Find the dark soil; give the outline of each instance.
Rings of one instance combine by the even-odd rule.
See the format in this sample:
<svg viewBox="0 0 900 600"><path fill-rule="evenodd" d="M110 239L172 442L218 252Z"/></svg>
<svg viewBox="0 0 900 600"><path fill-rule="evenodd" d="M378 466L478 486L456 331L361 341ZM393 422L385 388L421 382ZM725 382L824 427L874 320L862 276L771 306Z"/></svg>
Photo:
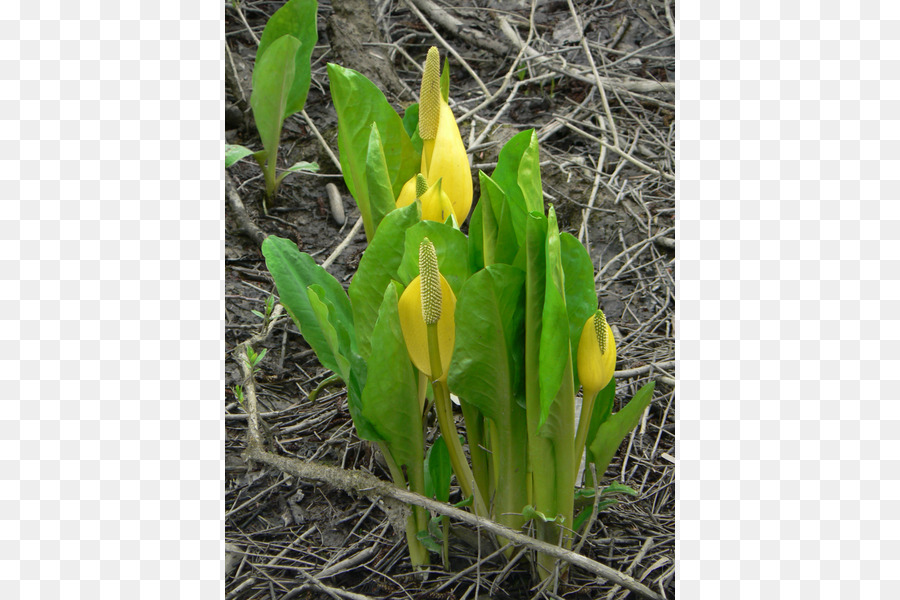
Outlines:
<svg viewBox="0 0 900 600"><path fill-rule="evenodd" d="M631 85L606 91L620 146L640 167L610 149L598 176L599 138L611 135L598 89L590 82L591 70L566 1L540 2L534 14L535 34L530 46L545 57L545 67L534 59L496 100L459 124L475 167L490 172L504 141L532 126L539 131L545 200L557 210L561 229L578 236L586 221L584 236L598 274L598 298L615 330L618 347L618 402L626 401L645 382L657 380L654 401L634 435L626 439L604 478L631 486L641 494L601 513L580 552L630 575L668 599L674 597L674 265L674 145L674 90L667 88L638 90L636 82L674 82L674 5L663 0L615 0L605 3L574 1L599 75ZM627 592L574 569L555 592L536 590L526 560L508 567L503 557L480 561L490 551L473 531L455 527L451 542L452 570L444 573L437 556L427 581L412 576L403 533L392 528L383 509L369 500L290 478L274 469L244 462L247 419L233 389L242 382L241 369L230 350L259 331L266 298L276 292L256 242L242 233L243 224L230 205L226 209L226 464L227 598L568 598L572 599L619 598ZM327 375L291 321L286 320L255 348L268 350L255 379L269 449L287 455L368 471L390 480L376 448L355 436L343 388L326 388L313 403L307 397ZM377 82L398 110L416 101L420 65L430 45L446 50L404 1L373 4L364 0L319 3L319 42L313 54L313 80L306 106L310 120L336 154L336 119L324 67L328 61L352 67ZM301 160L318 162L321 172L286 176L273 206L263 215L263 180L258 166L248 157L228 170L251 221L266 233L291 239L321 263L345 238L360 216L337 168L305 119L298 113L284 124L279 167ZM519 0L470 0L443 7L465 25L460 35L435 23L435 28L495 95L516 57L515 49L503 54L489 50L479 36L510 46L498 23L505 17L523 40L528 38L530 3ZM227 141L260 149L248 104L256 42L267 19L284 2L243 0L239 12L229 3L226 9ZM457 59L451 59L451 98L457 118L484 102L485 93ZM347 286L366 245L361 228L328 270ZM325 184L334 182L343 195L346 223L338 226L328 208ZM490 132L475 148L470 145L496 116ZM350 559L334 572L325 569Z"/></svg>

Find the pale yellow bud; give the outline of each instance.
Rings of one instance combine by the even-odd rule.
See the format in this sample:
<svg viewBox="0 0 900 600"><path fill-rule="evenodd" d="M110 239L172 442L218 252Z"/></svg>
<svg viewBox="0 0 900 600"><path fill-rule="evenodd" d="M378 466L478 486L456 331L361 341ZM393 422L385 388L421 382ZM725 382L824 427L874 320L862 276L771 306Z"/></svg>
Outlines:
<svg viewBox="0 0 900 600"><path fill-rule="evenodd" d="M616 346L612 331L602 311L598 309L585 323L579 342L577 356L578 376L585 390L585 395L595 394L605 387L613 377L616 361Z"/></svg>

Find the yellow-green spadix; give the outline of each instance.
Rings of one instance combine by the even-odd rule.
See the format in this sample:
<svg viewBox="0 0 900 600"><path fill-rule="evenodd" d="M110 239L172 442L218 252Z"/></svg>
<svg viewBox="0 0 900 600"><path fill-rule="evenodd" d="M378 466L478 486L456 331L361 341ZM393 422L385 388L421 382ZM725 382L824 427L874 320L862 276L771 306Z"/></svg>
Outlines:
<svg viewBox="0 0 900 600"><path fill-rule="evenodd" d="M577 356L578 376L584 388L586 398L590 394L595 395L609 383L614 374L616 359L616 346L612 331L602 310L598 310L589 317L584 325L579 343Z"/></svg>
<svg viewBox="0 0 900 600"><path fill-rule="evenodd" d="M462 224L468 215L473 199L473 183L470 166L464 145L454 116L447 102L441 94L440 81L440 61L439 52L434 46L428 50L420 91L419 114L419 132L423 142L421 165L421 173L426 177L428 185L433 186L438 180L443 180L442 188L447 194L458 223Z"/></svg>
<svg viewBox="0 0 900 600"><path fill-rule="evenodd" d="M422 219L441 222L445 222L453 211L449 198L442 188L442 179L429 186L425 177L421 173L409 179L404 185L396 202L396 207L401 208L411 204L418 198L422 205Z"/></svg>
<svg viewBox="0 0 900 600"><path fill-rule="evenodd" d="M419 246L419 264L420 274L411 281L400 297L398 306L401 328L406 346L413 364L429 378L442 380L446 379L455 340L455 330L454 317L456 298L446 279L440 274L434 244L426 237ZM432 373L428 339L428 325L436 325L441 367L441 372L436 376Z"/></svg>

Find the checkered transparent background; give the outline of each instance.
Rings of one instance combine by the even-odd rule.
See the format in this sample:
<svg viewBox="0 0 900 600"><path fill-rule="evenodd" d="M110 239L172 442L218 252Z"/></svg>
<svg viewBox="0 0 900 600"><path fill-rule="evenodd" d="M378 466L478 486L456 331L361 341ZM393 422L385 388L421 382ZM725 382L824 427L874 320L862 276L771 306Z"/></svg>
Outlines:
<svg viewBox="0 0 900 600"><path fill-rule="evenodd" d="M224 457L221 400L224 356L222 122L224 111L223 2L11 1L0 8L0 340L0 599L222 598L222 479Z"/></svg>
<svg viewBox="0 0 900 600"><path fill-rule="evenodd" d="M679 297L678 308L679 442L678 525L679 593L685 598L900 598L900 528L898 524L898 379L900 375L898 223L900 216L900 69L898 35L900 6L887 2L708 2L680 4L678 92L678 217Z"/></svg>

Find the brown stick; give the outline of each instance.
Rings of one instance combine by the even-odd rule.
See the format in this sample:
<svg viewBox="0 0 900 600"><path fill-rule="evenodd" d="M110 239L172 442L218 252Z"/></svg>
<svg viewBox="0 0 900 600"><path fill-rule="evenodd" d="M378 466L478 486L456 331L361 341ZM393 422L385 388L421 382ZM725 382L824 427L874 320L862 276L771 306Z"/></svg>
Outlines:
<svg viewBox="0 0 900 600"><path fill-rule="evenodd" d="M410 491L398 488L363 471L337 468L322 464L274 454L262 449L260 445L250 442L244 456L248 459L270 465L298 478L326 483L343 491L367 496L376 500L388 498L405 503L424 507L439 514L448 516L505 538L516 545L528 547L581 568L599 577L626 588L646 598L654 600L663 600L660 596L628 575L591 559L560 547L537 540L492 521L425 497Z"/></svg>
<svg viewBox="0 0 900 600"><path fill-rule="evenodd" d="M226 188L225 192L226 200L231 208L241 232L249 237L260 247L267 236L249 216L237 190L236 186L230 175L226 173Z"/></svg>

